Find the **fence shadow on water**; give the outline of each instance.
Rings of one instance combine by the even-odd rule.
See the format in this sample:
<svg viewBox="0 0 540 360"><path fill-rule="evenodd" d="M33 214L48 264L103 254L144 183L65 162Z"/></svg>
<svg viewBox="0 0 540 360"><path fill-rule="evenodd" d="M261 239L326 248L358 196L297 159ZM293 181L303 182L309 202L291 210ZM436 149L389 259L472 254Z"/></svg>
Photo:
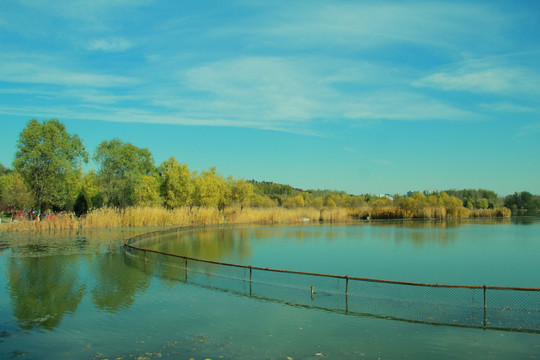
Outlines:
<svg viewBox="0 0 540 360"><path fill-rule="evenodd" d="M141 266L159 276L169 279L234 293L241 295L299 306L355 315L371 316L420 323L536 333L540 333L540 288L445 285L404 282L264 268L244 265L231 264L167 253L143 247L139 244L164 232L141 235L125 240L124 245L125 258L131 265Z"/></svg>

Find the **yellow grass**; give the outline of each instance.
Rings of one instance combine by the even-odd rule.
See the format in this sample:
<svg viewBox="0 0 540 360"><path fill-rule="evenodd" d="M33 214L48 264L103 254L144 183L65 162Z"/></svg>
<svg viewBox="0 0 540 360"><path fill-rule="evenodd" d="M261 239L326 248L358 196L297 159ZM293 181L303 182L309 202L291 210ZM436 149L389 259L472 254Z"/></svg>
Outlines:
<svg viewBox="0 0 540 360"><path fill-rule="evenodd" d="M79 219L71 214L58 215L54 218L37 221L29 221L25 220L6 224L1 224L0 231L71 229L136 227L213 225L224 224L267 224L313 222L344 222L356 219L391 219L424 218L436 219L478 217L495 217L510 216L510 210L505 208L501 209L469 210L463 207L453 209L449 209L439 206L429 207L413 210L404 209L393 205L374 207L366 205L357 208L349 209L336 207L332 208L321 208L301 207L288 209L281 207L257 208L248 208L230 207L221 212L217 208L199 207L183 207L171 210L158 207L134 207L123 209L102 208L92 211Z"/></svg>

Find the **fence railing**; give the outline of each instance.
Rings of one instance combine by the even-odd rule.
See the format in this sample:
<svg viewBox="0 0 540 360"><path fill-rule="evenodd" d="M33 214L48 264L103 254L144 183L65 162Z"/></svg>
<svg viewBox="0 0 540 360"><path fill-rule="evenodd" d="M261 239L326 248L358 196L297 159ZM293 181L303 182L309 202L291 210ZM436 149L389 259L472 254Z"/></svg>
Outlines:
<svg viewBox="0 0 540 360"><path fill-rule="evenodd" d="M232 291L248 296L280 301L293 305L317 308L351 314L367 315L422 323L540 333L540 288L504 287L477 285L446 285L396 281L276 269L227 263L212 260L202 259L140 247L135 245L149 235L155 238L156 232L137 236L124 241L125 254L143 260L145 264L153 264L152 271L171 279Z"/></svg>

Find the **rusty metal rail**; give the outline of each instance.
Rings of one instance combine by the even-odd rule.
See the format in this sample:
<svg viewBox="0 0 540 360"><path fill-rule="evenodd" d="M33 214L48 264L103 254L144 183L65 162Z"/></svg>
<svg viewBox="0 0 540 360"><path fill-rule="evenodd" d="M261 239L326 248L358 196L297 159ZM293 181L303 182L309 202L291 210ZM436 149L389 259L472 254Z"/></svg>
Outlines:
<svg viewBox="0 0 540 360"><path fill-rule="evenodd" d="M182 270L176 273L178 280L187 281L190 273L189 282L215 285L215 278L229 279L221 288L244 291L247 295L279 300L298 305L317 307L330 310L342 310L346 313L364 314L414 322L540 333L540 288L475 285L435 284L369 278L268 268L202 259L145 248L134 245L139 241L171 230L171 229L138 235L124 240L125 253L129 255L143 254L144 260ZM183 259L183 262L162 260L158 257L173 259ZM274 278L266 274L275 274ZM155 257L150 259L152 253Z"/></svg>

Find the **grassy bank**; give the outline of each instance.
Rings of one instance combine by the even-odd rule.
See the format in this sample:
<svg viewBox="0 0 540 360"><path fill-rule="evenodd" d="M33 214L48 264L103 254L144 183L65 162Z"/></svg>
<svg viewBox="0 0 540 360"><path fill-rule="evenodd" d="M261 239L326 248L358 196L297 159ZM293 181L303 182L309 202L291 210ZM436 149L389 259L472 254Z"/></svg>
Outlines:
<svg viewBox="0 0 540 360"><path fill-rule="evenodd" d="M134 207L121 210L108 208L97 209L80 218L70 214L63 214L47 220L37 221L20 221L0 224L0 230L8 231L29 230L76 229L97 228L138 227L211 225L226 224L271 224L321 221L328 222L345 222L357 219L400 219L417 218L436 219L482 217L499 217L510 216L510 210L505 208L500 209L470 210L462 207L454 210L441 207L433 207L414 210L409 210L394 206L373 207L365 206L351 209L341 208L326 208L322 209L307 207L289 209L280 207L264 208L248 208L230 207L221 212L216 208L208 208L204 207L196 208L183 207L171 210L154 207Z"/></svg>

